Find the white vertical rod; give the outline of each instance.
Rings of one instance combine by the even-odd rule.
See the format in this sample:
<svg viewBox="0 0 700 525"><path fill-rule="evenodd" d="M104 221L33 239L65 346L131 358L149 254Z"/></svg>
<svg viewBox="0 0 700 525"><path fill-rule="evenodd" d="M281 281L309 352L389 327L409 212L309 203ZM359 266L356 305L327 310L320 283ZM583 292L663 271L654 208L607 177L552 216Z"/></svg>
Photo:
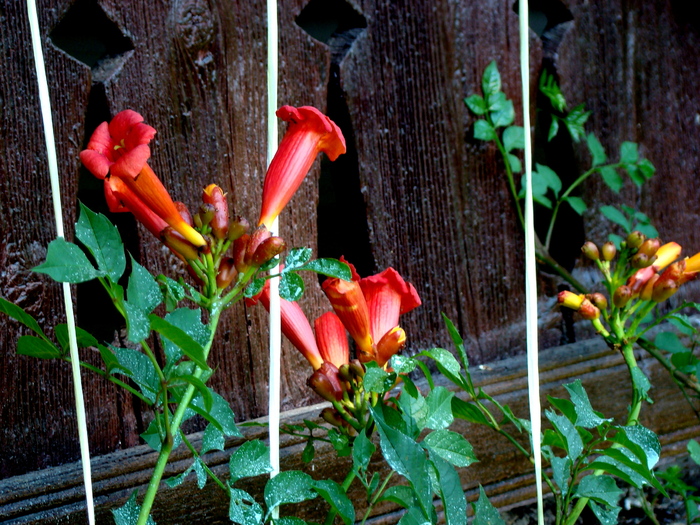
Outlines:
<svg viewBox="0 0 700 525"><path fill-rule="evenodd" d="M51 183L53 205L57 237L64 237L64 233L55 141L52 119L48 84L43 55L36 5L34 0L27 0L27 7L38 86L40 105L46 145L49 174ZM87 428L82 387L71 291L69 283L62 283L64 303L68 330L71 365L73 380L77 419L83 475L86 496L88 519L90 525L95 523L93 496L91 478L91 468Z"/></svg>
<svg viewBox="0 0 700 525"><path fill-rule="evenodd" d="M535 252L535 236L532 191L532 152L530 115L529 111L530 105L529 41L528 0L520 0L519 6L520 38L520 57L522 92L524 138L524 158L526 178L525 218L526 296L527 357L528 371L528 396L529 400L536 487L537 491L538 524L544 525L542 483L542 465L540 435L541 431L541 409L539 389L538 342L537 282Z"/></svg>
<svg viewBox="0 0 700 525"><path fill-rule="evenodd" d="M269 370L269 430L271 478L280 473L279 450L280 390L281 332L281 322L279 288L279 278L274 276L270 281L269 342L270 349ZM276 116L278 93L278 35L277 4L276 0L267 0L267 28L268 32L267 61L268 66L267 83L268 102L267 107L267 161L269 166L276 152L278 145L278 125ZM279 232L279 225L277 217L271 227L271 234L276 236ZM278 509L276 507L273 519L277 518Z"/></svg>

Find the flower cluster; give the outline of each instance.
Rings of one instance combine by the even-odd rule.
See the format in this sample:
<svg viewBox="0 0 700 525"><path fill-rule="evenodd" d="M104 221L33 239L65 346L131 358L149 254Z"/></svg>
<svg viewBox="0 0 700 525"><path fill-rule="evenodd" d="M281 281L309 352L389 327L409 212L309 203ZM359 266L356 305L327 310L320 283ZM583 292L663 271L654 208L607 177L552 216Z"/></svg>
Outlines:
<svg viewBox="0 0 700 525"><path fill-rule="evenodd" d="M596 262L606 278L606 283L614 308L624 309L634 300L655 303L663 302L676 293L681 285L695 278L700 271L700 252L689 258L679 259L682 249L678 243L670 242L662 245L658 238L648 238L636 230L630 234L621 246L622 250L614 273L611 268L611 263L618 254L615 245L611 242L606 242L600 249L593 243L589 241L584 244L582 251L587 258ZM564 290L558 296L558 303L562 306L578 311L584 319L595 320L607 309L608 302L604 295L600 293L583 295Z"/></svg>
<svg viewBox="0 0 700 525"><path fill-rule="evenodd" d="M261 213L257 228L249 233L248 221L240 217L231 218L225 192L218 186L210 183L202 192L202 205L193 216L182 202L174 202L148 163L151 153L149 144L157 132L154 128L143 123L143 117L133 110L120 111L109 123L105 122L98 126L80 157L87 169L104 182L105 197L111 212L129 212L186 264L189 273L206 290L209 297L215 296L234 282L250 279L260 267L283 251L286 247L283 239L271 235L268 228L296 191L318 154L323 151L333 160L345 150L345 141L338 127L327 117L314 108L283 106L276 114L290 125L266 174ZM225 256L231 246L233 256Z"/></svg>
<svg viewBox="0 0 700 525"><path fill-rule="evenodd" d="M367 398L362 390L362 380L365 370L363 364L372 361L376 362L379 366L386 367L390 358L402 349L406 341L405 331L399 326L399 317L420 305L421 301L413 285L406 283L396 270L389 268L376 275L360 279L353 265L342 259L349 266L353 276L351 282L329 277L322 285L323 290L330 301L333 311L326 312L314 321L314 330L298 304L281 299L281 316L282 332L307 360L314 370L308 382L314 391L333 404L334 408L328 408L321 414L327 421L342 428L352 427L365 411ZM269 311L269 288L265 287L258 296L247 301L251 305L260 301ZM347 333L354 340L357 358L351 360ZM354 416L348 418L348 412Z"/></svg>

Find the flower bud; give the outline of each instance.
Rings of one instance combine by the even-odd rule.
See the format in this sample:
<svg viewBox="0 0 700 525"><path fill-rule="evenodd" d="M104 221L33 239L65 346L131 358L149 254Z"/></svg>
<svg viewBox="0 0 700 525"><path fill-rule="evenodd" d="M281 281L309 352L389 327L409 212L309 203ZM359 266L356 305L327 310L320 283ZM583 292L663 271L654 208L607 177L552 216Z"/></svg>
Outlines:
<svg viewBox="0 0 700 525"><path fill-rule="evenodd" d="M376 357L376 361L380 366L384 366L392 356L399 352L405 345L406 341L406 336L405 332L400 326L395 327L385 334L377 344Z"/></svg>
<svg viewBox="0 0 700 525"><path fill-rule="evenodd" d="M331 425L337 427L344 427L345 422L340 415L336 409L332 407L327 407L322 410L320 415L322 419Z"/></svg>
<svg viewBox="0 0 700 525"><path fill-rule="evenodd" d="M191 215L187 207L184 203L180 202L174 202L175 206L178 212L184 221L190 226L194 226L193 220Z"/></svg>
<svg viewBox="0 0 700 525"><path fill-rule="evenodd" d="M210 223L214 236L218 239L223 239L228 236L229 220L228 206L225 195L220 187L214 184L211 184L203 190L202 199L204 203L213 205L215 209L215 213Z"/></svg>
<svg viewBox="0 0 700 525"><path fill-rule="evenodd" d="M676 282L672 280L665 280L659 279L656 283L653 289L652 294L652 300L655 302L661 302L666 300L676 293L678 290L678 286Z"/></svg>
<svg viewBox="0 0 700 525"><path fill-rule="evenodd" d="M634 249L638 248L646 241L646 236L642 233L636 230L631 233L627 236L626 242L627 246Z"/></svg>
<svg viewBox="0 0 700 525"><path fill-rule="evenodd" d="M652 294L654 285L658 281L660 276L658 274L654 274L647 282L644 286L642 290L639 295L640 299L644 301L648 301L652 299Z"/></svg>
<svg viewBox="0 0 700 525"><path fill-rule="evenodd" d="M629 301L632 297L632 292L628 286L622 285L616 289L613 295L613 304L619 308L623 308Z"/></svg>
<svg viewBox="0 0 700 525"><path fill-rule="evenodd" d="M252 264L252 260L259 246L267 239L271 237L271 234L264 225L254 230L250 237L246 251L245 257L245 261L246 265L251 266Z"/></svg>
<svg viewBox="0 0 700 525"><path fill-rule="evenodd" d="M200 206L199 213L201 224L204 226L209 225L216 213L216 209L214 205L208 203L204 203Z"/></svg>
<svg viewBox="0 0 700 525"><path fill-rule="evenodd" d="M236 216L229 224L228 232L228 236L229 240L234 241L249 231L250 225L248 221L244 218L240 216Z"/></svg>
<svg viewBox="0 0 700 525"><path fill-rule="evenodd" d="M608 262L615 258L616 252L616 248L613 242L608 241L602 245L601 251L603 260Z"/></svg>
<svg viewBox="0 0 700 525"><path fill-rule="evenodd" d="M260 266L283 252L286 248L286 242L280 237L270 237L266 239L259 245L251 259L251 264L255 266Z"/></svg>
<svg viewBox="0 0 700 525"><path fill-rule="evenodd" d="M339 368L339 377L344 381L350 382L354 379L352 370L350 369L350 365L346 363L346 364L341 365Z"/></svg>
<svg viewBox="0 0 700 525"><path fill-rule="evenodd" d="M644 253L638 252L630 258L630 263L632 267L637 269L644 268L651 266L656 259L656 255L648 255Z"/></svg>
<svg viewBox="0 0 700 525"><path fill-rule="evenodd" d="M608 302L606 297L601 293L594 293L587 296L591 303L601 310L605 310L608 306Z"/></svg>
<svg viewBox="0 0 700 525"><path fill-rule="evenodd" d="M685 260L680 260L668 266L663 272L660 276L660 280L671 280L678 284L683 278L685 272L686 262Z"/></svg>
<svg viewBox="0 0 700 525"><path fill-rule="evenodd" d="M557 297L558 305L566 307L578 311L584 299L584 295L579 295L567 290L566 290L559 293Z"/></svg>
<svg viewBox="0 0 700 525"><path fill-rule="evenodd" d="M650 257L656 254L661 245L660 239L656 238L651 238L653 239L648 239L644 241L641 245L638 250L638 254L644 254Z"/></svg>
<svg viewBox="0 0 700 525"><path fill-rule="evenodd" d="M177 255L188 261L197 259L199 256L199 252L197 248L178 233L171 227L169 226L164 228L160 235L161 237L161 241Z"/></svg>
<svg viewBox="0 0 700 525"><path fill-rule="evenodd" d="M587 299L584 299L578 312L584 319L588 320L592 320L597 319L600 315L600 311L597 307L593 305L591 301Z"/></svg>
<svg viewBox="0 0 700 525"><path fill-rule="evenodd" d="M342 399L343 389L340 383L338 375L338 369L332 363L324 362L319 369L314 372L309 378L307 382L309 387L320 396L327 401L339 401Z"/></svg>
<svg viewBox="0 0 700 525"><path fill-rule="evenodd" d="M247 269L249 265L246 263L245 258L247 251L248 246L250 239L250 235L245 234L240 237L234 241L233 246L233 255L234 263L235 267L239 273L244 273Z"/></svg>
<svg viewBox="0 0 700 525"><path fill-rule="evenodd" d="M220 289L226 289L237 277L238 273L235 267L235 263L233 257L229 257L222 260L219 266L219 270L216 279L217 287Z"/></svg>
<svg viewBox="0 0 700 525"><path fill-rule="evenodd" d="M599 259L600 255L599 250L595 243L591 242L592 241L588 241L584 243L581 249L582 253L590 260L595 261Z"/></svg>
<svg viewBox="0 0 700 525"><path fill-rule="evenodd" d="M366 371L364 365L357 359L351 360L349 365L351 370L353 374L356 378L361 379L364 377Z"/></svg>

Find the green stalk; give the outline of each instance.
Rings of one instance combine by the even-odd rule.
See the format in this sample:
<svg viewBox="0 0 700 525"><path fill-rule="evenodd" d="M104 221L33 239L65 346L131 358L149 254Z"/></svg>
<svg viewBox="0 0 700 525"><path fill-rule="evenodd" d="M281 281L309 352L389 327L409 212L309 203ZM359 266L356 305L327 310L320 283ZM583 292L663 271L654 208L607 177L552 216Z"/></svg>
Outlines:
<svg viewBox="0 0 700 525"><path fill-rule="evenodd" d="M376 503L379 498L386 488L389 481L394 473L392 470L387 476L385 480L376 492L375 495L370 502L360 525L364 525L373 507Z"/></svg>
<svg viewBox="0 0 700 525"><path fill-rule="evenodd" d="M228 488L224 484L211 470L203 460L201 463L205 471L214 481L218 486L228 494L229 492ZM193 455L193 457L202 459L200 454L199 454L181 429L179 433L183 442Z"/></svg>

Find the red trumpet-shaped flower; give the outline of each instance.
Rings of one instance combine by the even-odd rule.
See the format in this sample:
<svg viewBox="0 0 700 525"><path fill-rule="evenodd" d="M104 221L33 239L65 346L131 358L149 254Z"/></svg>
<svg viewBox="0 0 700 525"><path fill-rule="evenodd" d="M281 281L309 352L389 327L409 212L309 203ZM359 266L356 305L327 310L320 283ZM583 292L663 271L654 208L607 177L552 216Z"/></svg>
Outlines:
<svg viewBox="0 0 700 525"><path fill-rule="evenodd" d="M150 153L148 144L155 134L155 129L143 123L142 116L131 110L125 110L116 115L109 124L105 122L98 126L92 136L86 149L80 153L81 161L95 176L105 181L105 194L111 212L130 211L141 221L142 217L155 215L195 246L204 246L207 241L182 218L166 189L147 163ZM151 232L155 226L154 220L143 223Z"/></svg>
<svg viewBox="0 0 700 525"><path fill-rule="evenodd" d="M351 264L354 280L349 282L338 279L327 279L322 286L336 313L356 344L361 362L376 361L381 367L404 346L406 338L405 333L398 325L400 315L408 312L420 305L421 301L413 285L406 282L392 267L379 274L360 280Z"/></svg>
<svg viewBox="0 0 700 525"><path fill-rule="evenodd" d="M267 171L264 185L259 225L264 225L270 228L273 222L298 189L319 153L324 152L332 161L346 151L345 139L337 125L315 108L306 106L298 108L284 106L276 112L278 117L290 124Z"/></svg>

